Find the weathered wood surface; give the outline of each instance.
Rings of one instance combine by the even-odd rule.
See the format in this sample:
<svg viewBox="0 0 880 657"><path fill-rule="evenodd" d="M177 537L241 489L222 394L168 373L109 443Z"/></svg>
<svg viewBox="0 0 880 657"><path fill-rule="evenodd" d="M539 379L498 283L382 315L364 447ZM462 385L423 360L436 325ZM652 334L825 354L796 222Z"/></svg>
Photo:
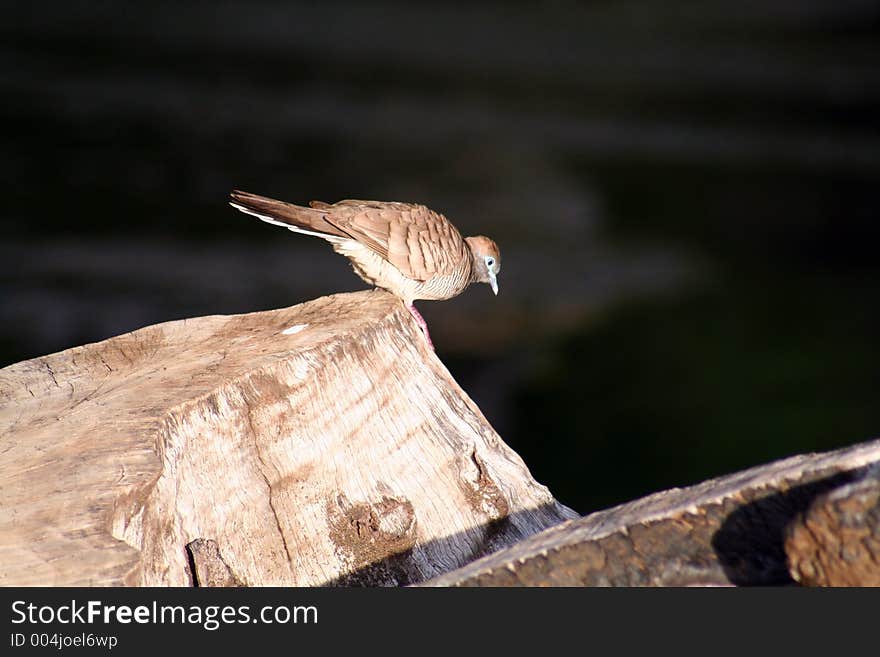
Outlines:
<svg viewBox="0 0 880 657"><path fill-rule="evenodd" d="M535 586L636 585L641 586L734 585L782 585L795 583L789 571L789 557L793 557L793 575L803 584L875 585L880 577L878 554L878 486L876 475L880 461L880 439L838 451L798 456L701 483L692 487L665 491L559 525L426 583L437 586ZM816 536L805 536L800 526L812 531L823 528Z"/></svg>
<svg viewBox="0 0 880 657"><path fill-rule="evenodd" d="M167 323L0 369L0 585L190 585L194 583L244 585L397 584L421 582L576 515L532 479L522 461L503 442L426 344L410 316L392 296L375 291L327 297L292 308L237 316L216 316Z"/></svg>
<svg viewBox="0 0 880 657"><path fill-rule="evenodd" d="M215 540L199 538L187 544L186 549L189 556L189 574L194 586L207 587L239 587L244 585L235 575L220 553L218 544Z"/></svg>
<svg viewBox="0 0 880 657"><path fill-rule="evenodd" d="M875 466L863 478L819 496L788 526L785 547L791 575L797 581L805 585L820 586L880 586L880 466Z"/></svg>

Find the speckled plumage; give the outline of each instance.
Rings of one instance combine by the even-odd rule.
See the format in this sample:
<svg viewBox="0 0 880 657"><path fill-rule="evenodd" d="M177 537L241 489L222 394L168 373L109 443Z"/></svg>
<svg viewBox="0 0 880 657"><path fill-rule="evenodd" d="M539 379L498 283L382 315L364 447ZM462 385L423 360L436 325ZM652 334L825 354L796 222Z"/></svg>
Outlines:
<svg viewBox="0 0 880 657"><path fill-rule="evenodd" d="M419 204L348 199L332 204L312 200L308 208L240 191L233 191L230 198L231 205L266 222L285 227L293 231L316 236L330 242L335 251L349 258L357 274L368 283L387 290L401 299L422 327L430 344L427 326L412 304L414 300L444 300L458 295L473 282L488 282L497 294L497 274L500 270L500 253L497 246L491 239L481 236L464 238L445 216Z"/></svg>

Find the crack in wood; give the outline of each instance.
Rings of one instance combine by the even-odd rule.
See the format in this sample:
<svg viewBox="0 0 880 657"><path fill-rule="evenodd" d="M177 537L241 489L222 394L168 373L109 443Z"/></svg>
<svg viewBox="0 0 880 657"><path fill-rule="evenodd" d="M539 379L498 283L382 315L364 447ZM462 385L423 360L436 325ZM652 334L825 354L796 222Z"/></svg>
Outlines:
<svg viewBox="0 0 880 657"><path fill-rule="evenodd" d="M59 384L54 372L52 368L47 361L42 361L51 378L55 386L60 388L60 384Z"/></svg>
<svg viewBox="0 0 880 657"><path fill-rule="evenodd" d="M289 565L293 566L293 561L274 501L273 496L273 489L267 474L266 473L268 466L262 455L260 447L260 443L253 420L251 404L243 394L243 399L246 411L246 416L256 455L262 467L258 469L265 483L267 490L267 499L268 505L272 513L277 530Z"/></svg>

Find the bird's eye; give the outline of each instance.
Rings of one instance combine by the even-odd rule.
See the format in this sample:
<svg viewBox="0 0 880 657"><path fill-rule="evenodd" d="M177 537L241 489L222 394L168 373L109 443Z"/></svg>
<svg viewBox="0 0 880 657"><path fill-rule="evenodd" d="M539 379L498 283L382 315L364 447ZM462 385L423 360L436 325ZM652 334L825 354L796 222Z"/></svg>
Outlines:
<svg viewBox="0 0 880 657"><path fill-rule="evenodd" d="M485 261L488 268L489 267L490 268L494 266L495 262L494 258L490 257L487 257Z"/></svg>

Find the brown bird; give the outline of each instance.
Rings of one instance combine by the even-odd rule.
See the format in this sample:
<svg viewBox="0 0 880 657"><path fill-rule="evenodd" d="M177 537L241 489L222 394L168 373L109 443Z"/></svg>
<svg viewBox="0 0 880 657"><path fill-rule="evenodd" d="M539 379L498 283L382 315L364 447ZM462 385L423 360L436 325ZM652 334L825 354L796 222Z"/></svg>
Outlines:
<svg viewBox="0 0 880 657"><path fill-rule="evenodd" d="M473 282L488 283L496 296L498 292L497 276L501 268L500 252L495 242L486 236L463 237L443 215L419 204L359 200L343 200L333 204L315 201L304 207L236 190L230 194L230 205L264 221L296 232L319 237L329 242L335 251L349 258L356 273L368 283L385 289L400 298L422 329L429 346L433 347L426 322L413 305L414 300L445 300L456 296Z"/></svg>

